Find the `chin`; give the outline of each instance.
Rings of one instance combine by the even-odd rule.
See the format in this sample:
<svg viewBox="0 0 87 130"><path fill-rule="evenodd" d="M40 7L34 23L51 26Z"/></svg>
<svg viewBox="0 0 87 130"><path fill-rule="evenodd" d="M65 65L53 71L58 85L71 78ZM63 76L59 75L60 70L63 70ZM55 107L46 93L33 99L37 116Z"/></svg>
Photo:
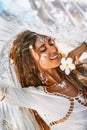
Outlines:
<svg viewBox="0 0 87 130"><path fill-rule="evenodd" d="M60 63L60 61L58 61L54 63L55 68L56 67L59 67Z"/></svg>
<svg viewBox="0 0 87 130"><path fill-rule="evenodd" d="M55 68L59 67L60 63L58 63L56 64L51 66L51 65L50 63L50 68Z"/></svg>

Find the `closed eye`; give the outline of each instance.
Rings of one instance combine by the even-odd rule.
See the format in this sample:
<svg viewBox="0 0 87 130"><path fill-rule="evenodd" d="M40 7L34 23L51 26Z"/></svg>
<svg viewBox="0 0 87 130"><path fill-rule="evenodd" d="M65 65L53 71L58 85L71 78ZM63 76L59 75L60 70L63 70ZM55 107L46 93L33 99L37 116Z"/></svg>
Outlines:
<svg viewBox="0 0 87 130"><path fill-rule="evenodd" d="M42 49L41 47L39 51L42 52L44 52L48 49L46 47L42 47Z"/></svg>

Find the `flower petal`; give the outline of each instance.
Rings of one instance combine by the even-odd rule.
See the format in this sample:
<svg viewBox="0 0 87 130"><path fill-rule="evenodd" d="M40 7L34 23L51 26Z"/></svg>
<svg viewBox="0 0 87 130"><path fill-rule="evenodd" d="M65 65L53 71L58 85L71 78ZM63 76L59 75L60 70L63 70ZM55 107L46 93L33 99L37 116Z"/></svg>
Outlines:
<svg viewBox="0 0 87 130"><path fill-rule="evenodd" d="M76 69L75 68L75 63L74 65L73 63L69 65L69 68L72 70Z"/></svg>
<svg viewBox="0 0 87 130"><path fill-rule="evenodd" d="M70 74L70 70L71 69L67 68L65 70L66 75L69 75Z"/></svg>
<svg viewBox="0 0 87 130"><path fill-rule="evenodd" d="M70 64L72 63L72 58L68 57L66 61L69 65Z"/></svg>
<svg viewBox="0 0 87 130"><path fill-rule="evenodd" d="M66 60L65 62L65 58L62 58L61 60L61 64L65 64Z"/></svg>
<svg viewBox="0 0 87 130"><path fill-rule="evenodd" d="M65 70L65 66L64 65L60 65L60 68L63 72Z"/></svg>

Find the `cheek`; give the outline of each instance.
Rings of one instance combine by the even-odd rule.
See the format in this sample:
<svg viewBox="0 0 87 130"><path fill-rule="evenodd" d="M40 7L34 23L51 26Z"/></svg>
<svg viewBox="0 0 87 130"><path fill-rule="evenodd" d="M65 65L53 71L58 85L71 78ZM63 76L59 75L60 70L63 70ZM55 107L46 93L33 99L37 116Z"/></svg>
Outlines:
<svg viewBox="0 0 87 130"><path fill-rule="evenodd" d="M40 59L40 60L44 61L42 60L46 60L47 56L46 54L41 54Z"/></svg>
<svg viewBox="0 0 87 130"><path fill-rule="evenodd" d="M45 54L41 54L40 58L40 62L41 60L42 62L46 60L47 59L47 55Z"/></svg>
<svg viewBox="0 0 87 130"><path fill-rule="evenodd" d="M41 54L40 59L40 64L42 67L46 67L44 66L47 65L47 55L45 54Z"/></svg>

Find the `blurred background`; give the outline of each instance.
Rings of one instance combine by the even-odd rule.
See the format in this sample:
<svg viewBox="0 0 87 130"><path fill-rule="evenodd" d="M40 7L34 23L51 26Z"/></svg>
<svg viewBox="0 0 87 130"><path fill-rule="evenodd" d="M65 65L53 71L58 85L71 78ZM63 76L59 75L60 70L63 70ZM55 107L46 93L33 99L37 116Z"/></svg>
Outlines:
<svg viewBox="0 0 87 130"><path fill-rule="evenodd" d="M41 33L55 37L56 37L59 42L63 42L72 43L73 41L75 42L87 40L87 0L0 0L0 40L3 44L3 38L4 40L4 42L13 36L18 33L23 29L20 28L25 28ZM4 39L3 36L5 32L5 37Z"/></svg>
<svg viewBox="0 0 87 130"><path fill-rule="evenodd" d="M47 35L53 36L57 41L58 48L60 48L63 52L67 54L68 52L74 48L79 44L80 44L84 41L87 41L87 0L0 0L0 53L0 68L1 76L2 76L4 72L4 78L7 74L7 68L8 68L6 63L8 62L7 60L9 51L9 47L11 46L12 41L9 40L13 40L15 35L22 31L22 30L29 29L38 33L41 33ZM86 57L84 56L84 54L82 58ZM87 54L86 52L86 56L87 58Z"/></svg>
<svg viewBox="0 0 87 130"><path fill-rule="evenodd" d="M6 42L10 38L21 31L22 29L20 28L25 28L41 33L55 37L56 37L59 43L63 42L64 43L66 42L70 44L70 43L77 42L75 43L81 42L85 40L87 40L87 0L0 0L0 39L1 43ZM6 37L4 38L3 39L3 34Z"/></svg>
<svg viewBox="0 0 87 130"><path fill-rule="evenodd" d="M73 26L83 28L87 28L87 0L0 0L0 17L1 17L7 20L7 21L11 20L11 21L15 19L21 20L25 22L31 23L31 21L34 25L34 23L38 22L38 24L42 23L50 25L57 24L58 26L62 26L64 27L69 26Z"/></svg>

